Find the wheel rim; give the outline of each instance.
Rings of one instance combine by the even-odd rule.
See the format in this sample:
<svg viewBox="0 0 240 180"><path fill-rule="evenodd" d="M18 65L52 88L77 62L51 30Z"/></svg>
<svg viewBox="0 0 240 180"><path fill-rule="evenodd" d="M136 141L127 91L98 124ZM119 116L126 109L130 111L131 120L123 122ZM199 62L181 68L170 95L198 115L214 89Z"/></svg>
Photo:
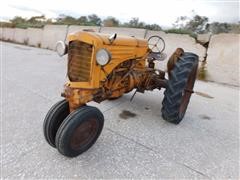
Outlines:
<svg viewBox="0 0 240 180"><path fill-rule="evenodd" d="M71 137L70 141L70 145L73 150L78 150L82 147L91 143L94 138L97 134L98 126L97 120L93 118L92 118L80 124L74 131Z"/></svg>
<svg viewBox="0 0 240 180"><path fill-rule="evenodd" d="M193 94L193 89L196 78L197 71L197 67L199 66L195 65L192 70L190 74L189 75L185 88L183 92L182 100L181 100L179 112L181 117L184 116L185 113L190 99L192 92Z"/></svg>

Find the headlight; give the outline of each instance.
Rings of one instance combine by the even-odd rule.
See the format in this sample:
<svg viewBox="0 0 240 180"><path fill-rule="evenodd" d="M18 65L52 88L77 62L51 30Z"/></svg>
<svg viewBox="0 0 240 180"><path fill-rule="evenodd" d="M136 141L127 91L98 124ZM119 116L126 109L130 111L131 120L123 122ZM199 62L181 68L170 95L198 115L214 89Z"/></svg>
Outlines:
<svg viewBox="0 0 240 180"><path fill-rule="evenodd" d="M100 49L96 54L96 60L99 65L102 66L106 65L109 61L110 61L111 57L110 53L105 49Z"/></svg>
<svg viewBox="0 0 240 180"><path fill-rule="evenodd" d="M59 56L63 56L63 55L67 54L67 49L68 49L66 44L62 41L58 41L56 44L56 52L57 52Z"/></svg>

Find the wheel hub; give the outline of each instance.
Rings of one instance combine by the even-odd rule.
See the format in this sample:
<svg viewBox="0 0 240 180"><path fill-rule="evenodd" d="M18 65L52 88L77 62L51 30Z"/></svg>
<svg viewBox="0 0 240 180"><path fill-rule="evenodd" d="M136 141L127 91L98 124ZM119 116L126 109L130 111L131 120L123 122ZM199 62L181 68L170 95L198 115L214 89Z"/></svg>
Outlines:
<svg viewBox="0 0 240 180"><path fill-rule="evenodd" d="M91 119L89 120L84 122L77 127L74 132L70 140L70 145L72 149L77 150L83 146L87 144L93 140L97 133L98 126L97 121L96 119Z"/></svg>

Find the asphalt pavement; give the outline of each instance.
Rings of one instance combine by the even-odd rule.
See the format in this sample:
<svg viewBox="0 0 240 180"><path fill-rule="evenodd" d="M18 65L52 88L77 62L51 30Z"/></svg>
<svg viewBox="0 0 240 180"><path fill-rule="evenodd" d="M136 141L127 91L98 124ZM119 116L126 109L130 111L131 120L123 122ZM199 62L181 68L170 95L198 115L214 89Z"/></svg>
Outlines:
<svg viewBox="0 0 240 180"><path fill-rule="evenodd" d="M98 107L103 113L105 117L105 124L101 135L94 146L83 154L75 158L68 158L63 156L55 149L49 146L44 139L42 126L44 117L51 106L58 101L62 99L60 95L63 89L63 85L66 79L66 57L61 58L53 51L8 43L1 42L1 86L2 90L1 99L1 176L8 179L31 178L105 178L179 178L183 179L196 178L206 179L211 178L228 178L239 179L239 87L235 87L207 82L197 81L195 87L197 93L193 95L184 119L179 125L174 125L163 120L161 116L161 104L163 97L163 90L136 94L135 98L130 103L131 92L114 101L105 101L100 104L94 103L88 104Z"/></svg>

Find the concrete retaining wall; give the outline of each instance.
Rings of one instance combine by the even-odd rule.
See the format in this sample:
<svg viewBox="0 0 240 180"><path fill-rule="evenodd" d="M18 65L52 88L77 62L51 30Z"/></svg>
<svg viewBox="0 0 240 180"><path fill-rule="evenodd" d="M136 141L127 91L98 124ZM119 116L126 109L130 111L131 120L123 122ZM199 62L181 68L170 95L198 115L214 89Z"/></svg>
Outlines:
<svg viewBox="0 0 240 180"><path fill-rule="evenodd" d="M109 27L101 27L100 31L101 33L110 34L116 33L120 35L134 36L138 38L144 38L146 33L146 30L145 29L129 28L125 28Z"/></svg>
<svg viewBox="0 0 240 180"><path fill-rule="evenodd" d="M13 41L14 40L14 36L15 30L14 28L3 28L3 40L8 41Z"/></svg>
<svg viewBox="0 0 240 180"><path fill-rule="evenodd" d="M65 41L67 33L68 26L66 25L46 25L43 30L43 34L41 43L41 47L43 48L52 49L50 50L55 50L56 42L62 40L60 41Z"/></svg>
<svg viewBox="0 0 240 180"><path fill-rule="evenodd" d="M221 34L217 35L213 35L210 40L210 42L207 53L207 80L223 83L239 86L239 78L240 56L240 35L238 34Z"/></svg>
<svg viewBox="0 0 240 180"><path fill-rule="evenodd" d="M28 28L27 31L27 37L28 45L37 47L41 47L41 43L43 34L43 30L38 28Z"/></svg>
<svg viewBox="0 0 240 180"><path fill-rule="evenodd" d="M211 35L212 34L198 34L197 37L197 41L201 43L201 44L205 44L209 42Z"/></svg>
<svg viewBox="0 0 240 180"><path fill-rule="evenodd" d="M18 43L27 44L27 30L25 29L15 28L15 31L13 41Z"/></svg>
<svg viewBox="0 0 240 180"><path fill-rule="evenodd" d="M0 27L0 40L4 39L3 38L3 29L4 28Z"/></svg>

